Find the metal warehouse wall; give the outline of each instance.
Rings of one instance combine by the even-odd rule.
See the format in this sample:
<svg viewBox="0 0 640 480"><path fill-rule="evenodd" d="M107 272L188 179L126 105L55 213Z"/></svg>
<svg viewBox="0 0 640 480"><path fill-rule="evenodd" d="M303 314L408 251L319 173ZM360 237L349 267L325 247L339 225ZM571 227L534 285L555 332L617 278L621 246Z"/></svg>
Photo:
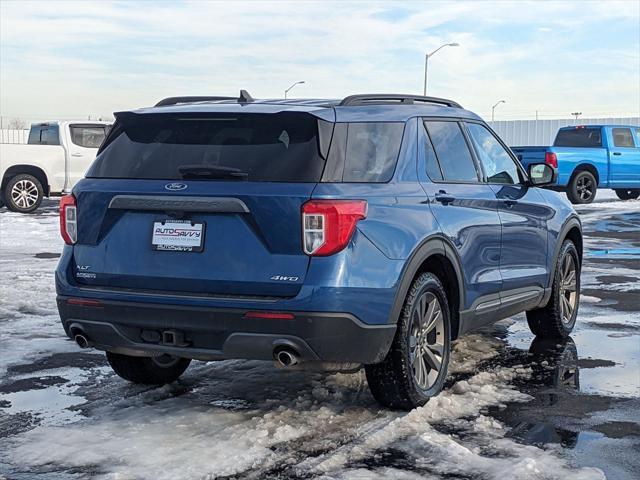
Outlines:
<svg viewBox="0 0 640 480"><path fill-rule="evenodd" d="M547 120L520 120L487 122L509 146L544 146L552 144L559 128L566 126L594 124L614 124L640 126L640 117L627 117L625 118L580 118L576 121L575 119Z"/></svg>

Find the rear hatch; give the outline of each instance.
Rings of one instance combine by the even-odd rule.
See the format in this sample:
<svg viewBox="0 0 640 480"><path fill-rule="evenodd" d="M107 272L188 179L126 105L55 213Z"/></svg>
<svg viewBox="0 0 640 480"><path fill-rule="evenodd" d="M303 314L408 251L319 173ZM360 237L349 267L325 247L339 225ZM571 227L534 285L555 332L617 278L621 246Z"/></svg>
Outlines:
<svg viewBox="0 0 640 480"><path fill-rule="evenodd" d="M310 196L323 171L325 162L318 133L321 120L307 112L284 112L267 114L234 112L211 114L151 113L118 115L117 122L84 180L74 190L78 208L78 240L74 248L77 283L98 288L195 294L199 295L280 297L295 296L303 284L309 261L301 247L301 206Z"/></svg>

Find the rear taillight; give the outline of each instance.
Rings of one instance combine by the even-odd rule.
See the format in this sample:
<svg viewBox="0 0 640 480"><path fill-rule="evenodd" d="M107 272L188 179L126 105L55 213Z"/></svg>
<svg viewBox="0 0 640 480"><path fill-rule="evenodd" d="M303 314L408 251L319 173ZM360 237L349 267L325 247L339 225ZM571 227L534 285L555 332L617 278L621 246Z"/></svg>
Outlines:
<svg viewBox="0 0 640 480"><path fill-rule="evenodd" d="M367 202L363 200L313 200L304 204L302 212L303 236L303 249L306 254L314 256L328 256L340 251L347 246L354 232L357 221L366 218L367 208Z"/></svg>
<svg viewBox="0 0 640 480"><path fill-rule="evenodd" d="M76 198L72 195L66 195L61 198L60 203L60 229L61 235L66 244L71 245L75 244L77 240L77 217Z"/></svg>
<svg viewBox="0 0 640 480"><path fill-rule="evenodd" d="M559 167L558 166L557 157L555 153L551 152L546 152L545 155L545 163L555 168Z"/></svg>

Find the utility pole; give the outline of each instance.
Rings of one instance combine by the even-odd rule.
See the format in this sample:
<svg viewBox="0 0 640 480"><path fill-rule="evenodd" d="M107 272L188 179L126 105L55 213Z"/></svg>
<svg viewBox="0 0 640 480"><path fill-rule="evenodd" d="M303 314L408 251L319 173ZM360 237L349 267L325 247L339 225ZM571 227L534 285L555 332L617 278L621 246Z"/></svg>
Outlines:
<svg viewBox="0 0 640 480"><path fill-rule="evenodd" d="M495 119L495 110L498 105L502 103L506 103L506 101L504 100L499 100L497 103L492 106L492 112L491 121L493 122Z"/></svg>
<svg viewBox="0 0 640 480"><path fill-rule="evenodd" d="M437 48L437 49L430 53L425 55L424 79L423 94L426 97L427 87L428 62L428 61L430 57L434 55L436 53L441 49L448 46L455 47L459 46L459 44L454 42L455 43L450 43L444 44Z"/></svg>

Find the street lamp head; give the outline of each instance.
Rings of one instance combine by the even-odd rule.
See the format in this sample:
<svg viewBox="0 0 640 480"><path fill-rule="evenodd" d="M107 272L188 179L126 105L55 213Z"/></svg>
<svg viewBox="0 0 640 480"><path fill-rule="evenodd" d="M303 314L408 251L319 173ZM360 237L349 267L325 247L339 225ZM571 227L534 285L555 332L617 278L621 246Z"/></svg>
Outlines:
<svg viewBox="0 0 640 480"><path fill-rule="evenodd" d="M495 110L498 105L502 103L506 103L506 100L502 100L504 99L500 100L493 105L491 111L491 121L493 122L495 119Z"/></svg>
<svg viewBox="0 0 640 480"><path fill-rule="evenodd" d="M287 95L290 90L297 85L307 83L304 81L298 81L296 82L295 82L288 88L284 91L284 98L287 99Z"/></svg>
<svg viewBox="0 0 640 480"><path fill-rule="evenodd" d="M452 42L454 43L449 43L448 46L455 47L461 46L458 44L460 43Z"/></svg>

